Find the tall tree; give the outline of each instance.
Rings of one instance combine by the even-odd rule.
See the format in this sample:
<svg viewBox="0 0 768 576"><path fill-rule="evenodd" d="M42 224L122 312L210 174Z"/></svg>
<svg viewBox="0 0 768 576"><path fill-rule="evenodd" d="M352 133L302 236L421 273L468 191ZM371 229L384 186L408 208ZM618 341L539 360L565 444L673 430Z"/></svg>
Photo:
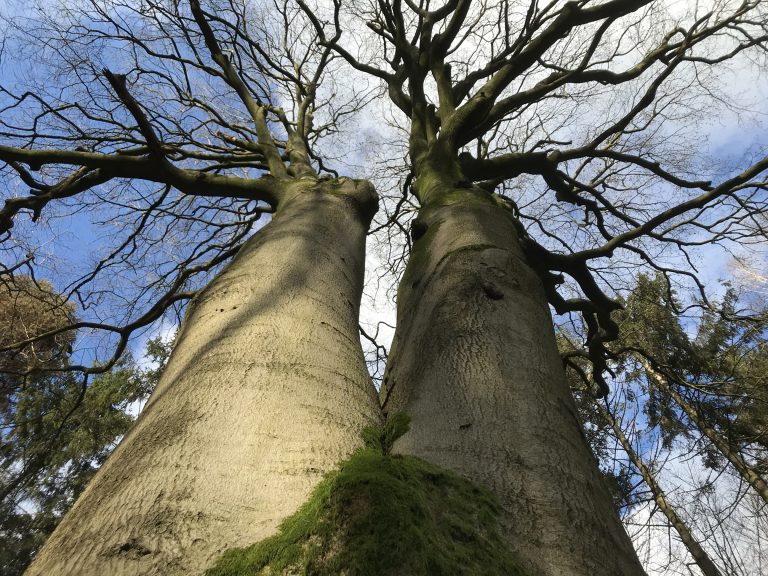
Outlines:
<svg viewBox="0 0 768 576"><path fill-rule="evenodd" d="M83 494L29 572L95 574L200 573L225 549L263 539L300 505L321 476L362 443L360 430L402 410L411 416L411 430L396 441L394 452L416 455L488 486L500 501L502 535L524 571L541 575L643 573L586 444L557 351L549 305L562 314L580 315L588 333L583 350L600 393L606 393L607 343L617 335L615 294L624 267L646 265L695 281L685 257L699 245L742 239L745 222L765 207L767 158L727 173L707 171L713 182L694 176L706 161L681 125L728 103L714 83L723 67L764 55L768 26L764 4L751 0L691 6L679 14L649 0L583 0L546 4L462 0L346 3L142 0L138 2L83 0L21 14L8 26L7 55L43 58L39 79L3 85L1 160L10 181L32 190L8 198L0 216L8 272L41 265L30 247L29 224L58 214L94 213L120 231L118 242L62 291L98 316L107 304L127 303L108 320L85 320L69 326L112 334L116 360L132 334L190 299L175 352L143 415ZM419 212L410 224L409 257L398 288L398 325L378 403L365 366L357 332L366 233L377 198L369 182L335 177L331 147L322 144L368 97L366 82L336 74L343 62L381 89L404 119L407 177L383 224L399 231L409 203ZM270 223L256 232L256 220L270 212ZM671 247L683 257L664 260Z"/></svg>
<svg viewBox="0 0 768 576"><path fill-rule="evenodd" d="M320 86L333 54L305 36L300 11L285 3L269 9L235 1L207 8L192 2L76 3L22 22L25 42L40 34L51 51L49 64L82 73L86 102L56 103L42 92L16 95L6 88L7 111L24 115L28 104L41 107L38 132L13 130L11 117L3 116L14 146L0 146L0 156L32 192L8 200L0 214L0 229L8 236L20 212L31 209L34 221L48 204L74 197L78 207L106 208L108 221L127 223L117 243L87 272L64 289L66 296L80 298L84 308L111 304L96 299L106 293L116 271L123 289L137 288L122 323L79 321L68 329L91 329L116 335L113 359L98 368L70 366L86 374L105 369L121 354L133 332L159 318L174 303L192 298L171 359L141 416L37 556L28 573L129 574L187 574L207 568L225 548L259 541L300 505L320 478L362 443L361 429L382 420L356 332L363 277L365 233L378 201L368 182L319 175L311 160L313 140L336 128L336 120L359 104L325 100L334 88ZM195 278L228 262L215 279L198 291ZM102 69L97 62L121 49L126 56L112 62L122 73ZM270 223L254 235L254 224L265 211L272 214ZM71 118L91 118L86 132ZM82 45L89 45L90 59L83 63ZM270 37L270 25L284 33Z"/></svg>
<svg viewBox="0 0 768 576"><path fill-rule="evenodd" d="M759 2L719 3L711 13L692 11L674 18L660 5L642 1L495 4L457 0L440 3L374 2L347 11L366 24L379 48L373 51L345 39L339 18L314 16L315 29L354 67L381 79L394 105L408 118L408 156L418 213L412 224L413 247L397 293L398 321L381 395L384 412L404 410L412 416L412 429L395 448L440 464L491 486L501 499L507 540L529 571L545 574L640 573L639 564L601 489L597 471L581 435L570 393L559 364L548 303L560 314L580 312L587 327L586 349L600 393L607 392L605 343L618 334L610 313L619 307L596 278L600 259L624 252L658 267L646 245L673 245L685 252L691 227L705 231L700 241L714 242L732 236L728 226L765 207L764 176L768 160L761 159L741 173L714 183L689 177L691 167L663 155L657 137L665 119L684 112L680 96L711 67L746 50L763 48L767 23ZM604 86L629 89L631 96L618 106L600 106ZM674 192L674 201L649 208L642 193L652 186ZM577 120L599 106L601 115L582 129ZM566 99L568 112L546 103ZM726 206L715 218L708 213L713 205ZM338 0L334 5L336 16L346 8ZM310 17L318 10L300 2ZM558 292L564 274L571 282Z"/></svg>
<svg viewBox="0 0 768 576"><path fill-rule="evenodd" d="M762 398L766 379L758 373L764 360L765 317L745 317L737 313L738 300L732 288L727 291L722 303L696 315L682 313L681 299L668 285L662 274L652 278L641 275L616 319L620 325L620 338L612 344L612 363L617 374L609 404L581 402L579 406L593 449L607 471L626 468L620 459L627 459L649 491L649 498L662 513L702 573L717 573L716 564L724 573L759 574L761 570L749 561L749 548L758 556L761 552L761 534L753 532L746 540L738 526L762 518L765 512L745 510L744 500L761 499L765 483L760 471L765 455L759 423L765 411ZM620 502L644 500L639 484L629 484L630 492ZM576 389L590 383L581 362L581 379L571 370ZM560 343L565 354L574 347L563 332ZM609 436L615 438L621 458L611 453ZM697 471L689 480L681 470L689 467ZM670 487L671 498L661 485ZM699 491L699 496L681 497ZM733 487L740 482L743 489Z"/></svg>

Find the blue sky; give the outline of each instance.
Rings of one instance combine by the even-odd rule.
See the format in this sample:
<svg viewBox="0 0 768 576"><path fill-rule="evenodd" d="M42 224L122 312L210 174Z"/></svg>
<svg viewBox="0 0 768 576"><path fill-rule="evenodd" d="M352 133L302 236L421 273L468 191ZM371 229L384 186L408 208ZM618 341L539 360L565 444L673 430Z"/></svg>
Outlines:
<svg viewBox="0 0 768 576"><path fill-rule="evenodd" d="M756 67L745 66L729 75L725 82L734 102L750 110L739 115L726 111L706 120L702 126L696 127L702 139L699 143L702 151L713 159L712 170L725 175L723 169L729 167L736 171L742 167L745 154L750 150L765 150L768 143L765 121L768 110L768 92L765 78L755 76ZM46 267L44 256L40 256L41 271L48 270L52 280L58 287L64 287L67 278L75 277L80 265L104 249L109 232L97 227L83 214L54 218L54 211L47 211L48 218L35 227L42 246L41 255L48 251L53 257L49 261L51 265ZM697 249L694 261L700 272L700 276L715 296L722 295L723 289L720 281L732 277L733 253L744 252L740 246L733 245L725 247L708 247ZM385 295L387 283L392 284L395 279L391 278L384 283L384 289L375 294L369 293L364 301L363 319L371 326L381 320L393 325L395 321L392 303ZM15 77L26 74L27 68L7 52L0 61L0 83L13 86ZM362 124L371 127L374 138L385 138L391 135L381 123L372 119ZM376 277L381 271L382 262L376 263L376 256L372 251L368 278ZM28 5L12 1L4 9L17 9ZM163 327L151 328L149 333L168 330L167 323ZM765 263L764 256L757 254L757 265ZM133 348L139 353L143 342L138 342ZM673 125L667 128L671 133L676 130ZM589 123L589 118L583 118L582 122ZM686 3L677 3L679 9ZM145 335L140 337L141 341L147 339ZM369 281L368 286L373 286L374 282Z"/></svg>

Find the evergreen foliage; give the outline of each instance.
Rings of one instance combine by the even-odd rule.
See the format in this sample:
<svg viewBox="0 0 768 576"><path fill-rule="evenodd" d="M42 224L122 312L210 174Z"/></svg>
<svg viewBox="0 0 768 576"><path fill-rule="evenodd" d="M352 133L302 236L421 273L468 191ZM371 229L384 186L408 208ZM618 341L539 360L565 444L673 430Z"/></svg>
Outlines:
<svg viewBox="0 0 768 576"><path fill-rule="evenodd" d="M739 315L738 294L730 287L717 307L705 307L690 337L684 323L692 324L693 320L680 315L681 304L662 276L651 278L641 275L636 288L627 300L625 308L617 315L622 329L621 339L613 346L628 379L637 381L648 395L645 411L651 427L657 426L667 447L677 437L695 438L696 424L688 421L682 410L648 372L649 366L677 390L699 415L702 422L714 427L735 450L748 453L751 459L755 459L760 469L766 471L768 444L768 314ZM724 461L708 442L701 449L706 464L716 469L722 468Z"/></svg>
<svg viewBox="0 0 768 576"><path fill-rule="evenodd" d="M634 288L623 303L624 307L614 315L621 329L619 338L611 347L617 379L627 402L639 400L644 419L642 425L648 438L659 437L664 448L670 449L676 440L685 440L708 468L723 470L728 461L717 448L697 431L702 424L712 427L725 439L730 449L739 454L759 473L765 474L768 469L768 318L765 313L746 316L739 313L737 292L729 287L720 303L702 307L701 315L686 315L678 294L670 288L663 274L652 277L640 275ZM611 488L617 509L622 513L630 511L644 496L639 489L642 482L632 468L615 459L611 428L596 407L584 361L573 354L577 347L568 333L562 329L558 336L559 348L569 359L569 376L575 395L579 417L584 426L585 435ZM697 413L699 421L694 423L671 396L668 388L659 384L657 377L663 378Z"/></svg>
<svg viewBox="0 0 768 576"><path fill-rule="evenodd" d="M110 371L85 381L64 370L69 362L71 338L64 334L45 339L32 348L2 353L0 357L0 376L3 386L3 402L0 419L0 571L5 576L20 575L134 420L128 408L135 402L146 397L154 386L170 348L160 340L150 341L147 354L160 364L161 368L144 370L137 366L128 354ZM74 316L74 307L58 295L49 284L21 277L0 287L9 298L0 298L0 339L7 344L55 330L59 326L71 322Z"/></svg>

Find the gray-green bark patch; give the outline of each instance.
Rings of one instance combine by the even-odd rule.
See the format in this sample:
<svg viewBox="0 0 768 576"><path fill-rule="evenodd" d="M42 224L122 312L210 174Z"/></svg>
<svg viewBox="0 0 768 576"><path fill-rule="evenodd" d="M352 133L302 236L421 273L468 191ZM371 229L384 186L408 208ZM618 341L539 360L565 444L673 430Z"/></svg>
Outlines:
<svg viewBox="0 0 768 576"><path fill-rule="evenodd" d="M442 255L438 261L432 268L428 276L424 277L428 257L426 250L417 249L418 243L417 243L411 253L411 258L409 261L398 288L397 298L398 304L398 314L402 313L400 306L404 306L408 300L410 291L419 284L426 285L437 272L447 259L471 252L479 252L491 249L499 249L499 247L493 244L484 243L472 244L456 248ZM415 253L419 255L417 260L413 261Z"/></svg>
<svg viewBox="0 0 768 576"><path fill-rule="evenodd" d="M398 291L398 306L401 301L400 290L410 290L420 281L429 261L432 243L442 223L441 219L430 222L424 234L417 240L413 244L407 266L400 283ZM402 297L402 301L406 300Z"/></svg>
<svg viewBox="0 0 768 576"><path fill-rule="evenodd" d="M432 207L458 205L468 205L477 204L494 206L496 202L490 193L474 188L450 188L437 195L430 201L429 206Z"/></svg>
<svg viewBox="0 0 768 576"><path fill-rule="evenodd" d="M454 474L414 457L386 454L371 441L368 447L360 450L322 481L299 511L284 521L276 535L247 548L228 551L206 576L282 575L345 576L390 576L523 575L500 536L497 521L500 510L496 499L488 490Z"/></svg>

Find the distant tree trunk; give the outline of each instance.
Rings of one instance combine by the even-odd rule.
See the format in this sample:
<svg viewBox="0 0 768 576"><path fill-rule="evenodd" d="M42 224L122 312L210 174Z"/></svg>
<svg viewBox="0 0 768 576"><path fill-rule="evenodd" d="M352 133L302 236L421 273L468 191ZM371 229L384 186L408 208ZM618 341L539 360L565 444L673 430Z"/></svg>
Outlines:
<svg viewBox="0 0 768 576"><path fill-rule="evenodd" d="M627 454L630 460L640 473L651 492L656 503L675 529L694 560L705 576L723 576L720 571L695 538L685 523L677 514L667 499L663 490L654 477L651 471L640 458L624 434L616 419L598 402L598 409L603 417L611 426L619 442Z"/></svg>
<svg viewBox="0 0 768 576"><path fill-rule="evenodd" d="M540 280L525 260L511 212L477 189L445 188L430 192L412 228L416 239L398 294L398 322L381 396L385 414L403 410L412 417L411 430L396 443L394 451L415 455L487 485L497 494L503 507L502 530L527 573L543 576L607 576L644 574L629 539L621 525L582 432L556 345L552 320Z"/></svg>
<svg viewBox="0 0 768 576"><path fill-rule="evenodd" d="M693 406L683 398L681 394L672 386L663 375L656 370L646 359L641 360L646 372L659 388L668 394L673 400L686 414L703 435L714 445L733 466L741 476L758 494L768 504L768 484L742 457L737 451L733 449L720 433L707 423Z"/></svg>
<svg viewBox="0 0 768 576"><path fill-rule="evenodd" d="M363 281L365 233L376 206L376 195L370 184L345 179L325 181L305 178L288 184L273 221L251 238L227 267L192 301L167 369L139 419L46 544L26 574L54 576L200 575L227 548L249 545L273 533L281 520L299 508L319 479L361 444L360 429L380 422L380 409L361 352L357 321Z"/></svg>

